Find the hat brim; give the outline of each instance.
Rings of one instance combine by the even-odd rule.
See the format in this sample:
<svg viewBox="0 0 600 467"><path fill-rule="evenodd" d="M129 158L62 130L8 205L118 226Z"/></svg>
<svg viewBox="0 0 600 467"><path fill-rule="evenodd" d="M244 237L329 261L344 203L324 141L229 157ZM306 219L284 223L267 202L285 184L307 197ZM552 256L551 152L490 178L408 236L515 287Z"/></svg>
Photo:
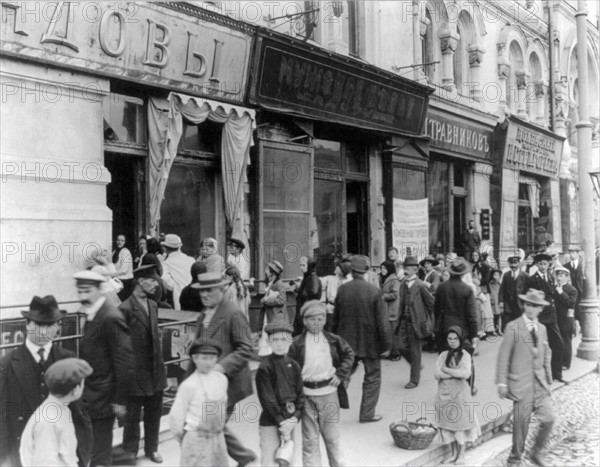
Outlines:
<svg viewBox="0 0 600 467"><path fill-rule="evenodd" d="M21 312L22 316L28 320L34 321L34 322L42 324L52 324L57 322L63 319L67 316L67 310L58 310L59 316L54 315L51 319L40 319L37 317L31 317L31 310L22 310Z"/></svg>
<svg viewBox="0 0 600 467"><path fill-rule="evenodd" d="M471 271L467 268L463 271L453 271L450 267L448 270L450 274L450 275L457 276L461 276L466 274Z"/></svg>
<svg viewBox="0 0 600 467"><path fill-rule="evenodd" d="M198 282L197 282L190 284L190 287L197 290L201 290L219 287L229 284L230 282L231 281L225 279L217 283L206 284L202 284Z"/></svg>
<svg viewBox="0 0 600 467"><path fill-rule="evenodd" d="M245 244L242 242L237 240L231 239L230 239L228 243L231 244L232 244L241 249L245 249Z"/></svg>
<svg viewBox="0 0 600 467"><path fill-rule="evenodd" d="M425 259L419 262L420 267L421 266L424 267L424 264L428 262L429 263L434 267L439 265L439 261L430 259Z"/></svg>
<svg viewBox="0 0 600 467"><path fill-rule="evenodd" d="M535 301L527 298L527 295L518 294L519 299L520 299L524 302L529 303L540 306L546 306L550 305L550 303L544 300Z"/></svg>

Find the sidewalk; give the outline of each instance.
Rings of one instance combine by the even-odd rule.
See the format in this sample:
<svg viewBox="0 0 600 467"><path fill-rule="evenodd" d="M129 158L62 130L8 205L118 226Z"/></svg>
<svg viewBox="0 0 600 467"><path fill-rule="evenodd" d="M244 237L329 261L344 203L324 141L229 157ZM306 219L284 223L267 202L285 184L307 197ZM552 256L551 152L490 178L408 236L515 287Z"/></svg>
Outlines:
<svg viewBox="0 0 600 467"><path fill-rule="evenodd" d="M378 465L382 466L417 465L433 465L446 453L437 436L428 449L416 451L403 450L395 446L388 427L393 421L404 418L412 421L425 416L431 421L435 421L434 399L437 389L437 383L433 377L433 367L438 354L424 353L421 383L417 389L408 390L403 387L408 382L409 368L404 360L398 362L382 361L383 384L377 412L384 416L382 422L367 424L359 424L358 419L363 374L362 365L356 372L349 387L350 409L342 411L341 419L342 429L342 441L348 466ZM480 355L474 358L476 373L476 385L479 391L475 399L475 409L483 430L482 441L494 437L512 408L511 402L499 398L494 384L496 360L500 337L495 341L483 341L480 346ZM254 394L238 405L237 416L232 423L232 429L249 447L259 454L258 419L260 412L258 398ZM179 466L179 446L167 430L166 421L163 417L165 431L161 433L160 451L165 461L164 466ZM479 459L469 454L469 465L482 465L494 453L502 452L505 448L505 441L510 441L510 436L504 435L485 444L484 452L488 455ZM572 368L564 374L565 381L573 381L594 370L597 364L574 358ZM137 466L157 466L143 456L141 450ZM119 444L122 438L121 430L115 430L115 444ZM322 460L326 462L326 451L322 447ZM554 383L553 391L564 385L560 383ZM301 465L301 459L296 459L297 464ZM579 342L573 342L575 350ZM497 444L494 451L488 450ZM472 464L470 458L477 463ZM467 453L475 452L477 448Z"/></svg>

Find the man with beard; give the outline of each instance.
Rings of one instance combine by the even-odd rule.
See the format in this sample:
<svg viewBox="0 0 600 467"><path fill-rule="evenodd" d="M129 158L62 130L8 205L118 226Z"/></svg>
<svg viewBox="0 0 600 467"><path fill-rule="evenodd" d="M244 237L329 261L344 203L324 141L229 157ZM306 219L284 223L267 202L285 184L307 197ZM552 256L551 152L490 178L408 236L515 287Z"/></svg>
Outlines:
<svg viewBox="0 0 600 467"><path fill-rule="evenodd" d="M146 457L156 463L162 463L163 459L158 452L160 422L162 413L163 391L167 385L158 324L158 304L149 298L160 284L155 265L147 265L134 270L134 288L131 296L119 306L125 318L131 334L134 356L136 363L135 377L129 398L126 403L126 417L123 435L123 449L134 460L139 449L140 435L139 422L143 406L144 412L144 449Z"/></svg>

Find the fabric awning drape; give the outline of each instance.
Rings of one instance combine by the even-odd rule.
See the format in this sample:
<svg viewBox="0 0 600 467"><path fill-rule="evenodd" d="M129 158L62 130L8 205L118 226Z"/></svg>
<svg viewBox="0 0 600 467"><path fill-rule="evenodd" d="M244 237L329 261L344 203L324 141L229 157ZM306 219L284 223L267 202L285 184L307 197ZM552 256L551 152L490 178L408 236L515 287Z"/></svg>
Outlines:
<svg viewBox="0 0 600 467"><path fill-rule="evenodd" d="M540 185L538 181L532 178L523 175L519 175L519 184L527 184L528 195L532 217L535 218L539 218L540 192Z"/></svg>
<svg viewBox="0 0 600 467"><path fill-rule="evenodd" d="M241 206L243 195L242 185L249 162L249 152L253 142L253 131L256 127L254 110L201 98L175 93L171 93L167 99L150 98L148 117L149 123L150 177L150 222L154 233L160 219L160 209L167 183L170 169L174 161L183 130L183 121L196 125L208 120L223 124L221 147L221 168L224 193L226 218L234 233L247 242L241 218Z"/></svg>

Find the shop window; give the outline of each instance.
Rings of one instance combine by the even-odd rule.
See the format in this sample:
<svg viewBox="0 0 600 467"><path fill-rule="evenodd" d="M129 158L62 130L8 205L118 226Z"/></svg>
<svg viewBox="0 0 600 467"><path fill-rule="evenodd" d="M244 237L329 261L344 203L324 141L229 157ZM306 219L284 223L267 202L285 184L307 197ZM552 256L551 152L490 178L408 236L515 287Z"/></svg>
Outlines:
<svg viewBox="0 0 600 467"><path fill-rule="evenodd" d="M145 104L143 99L115 93L111 93L104 101L103 110L105 124L104 129L105 140L113 142L117 142L134 143L147 145L147 121Z"/></svg>
<svg viewBox="0 0 600 467"><path fill-rule="evenodd" d="M394 182L393 191L393 197L398 199L413 200L422 199L426 197L425 187L425 172L404 167L394 167L393 172L394 172L393 177Z"/></svg>
<svg viewBox="0 0 600 467"><path fill-rule="evenodd" d="M342 170L341 142L313 139L315 167L321 169L338 171Z"/></svg>
<svg viewBox="0 0 600 467"><path fill-rule="evenodd" d="M323 180L315 177L314 186L314 213L318 230L319 247L315 249L314 254L317 261L317 275L322 276L333 274L334 261L343 251L343 220L343 211L342 211L344 191L344 184L340 181Z"/></svg>
<svg viewBox="0 0 600 467"><path fill-rule="evenodd" d="M347 172L351 173L364 174L368 174L368 159L367 150L366 146L349 144L345 146L346 159L347 167Z"/></svg>
<svg viewBox="0 0 600 467"><path fill-rule="evenodd" d="M219 145L221 141L222 128L222 124L207 120L199 125L188 124L184 122L182 136L180 141L179 150L198 151L209 153L215 153L219 152Z"/></svg>
<svg viewBox="0 0 600 467"><path fill-rule="evenodd" d="M430 167L428 189L429 221L429 235L430 243L429 247L431 253L446 253L450 251L449 244L449 219L448 215L449 209L449 164L445 162L433 161Z"/></svg>

